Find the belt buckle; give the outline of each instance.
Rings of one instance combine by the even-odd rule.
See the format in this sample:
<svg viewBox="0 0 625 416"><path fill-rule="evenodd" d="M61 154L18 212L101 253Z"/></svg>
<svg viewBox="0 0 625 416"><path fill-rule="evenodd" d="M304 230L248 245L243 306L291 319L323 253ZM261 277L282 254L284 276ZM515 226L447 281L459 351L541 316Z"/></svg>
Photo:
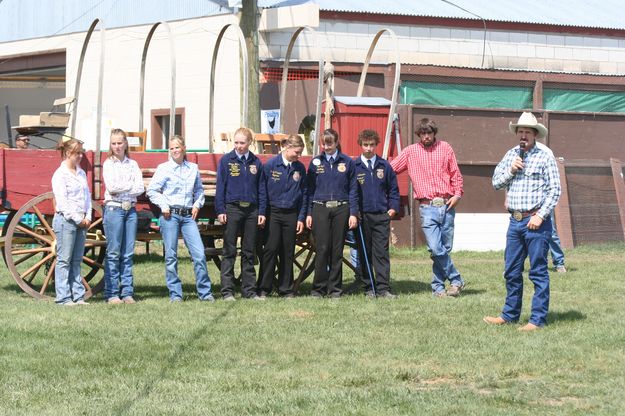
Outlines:
<svg viewBox="0 0 625 416"><path fill-rule="evenodd" d="M515 210L512 215L515 220L517 221L521 221L523 217L523 214L519 211L517 211Z"/></svg>
<svg viewBox="0 0 625 416"><path fill-rule="evenodd" d="M132 207L132 203L129 201L122 201L121 204L121 208L125 211L129 211Z"/></svg>
<svg viewBox="0 0 625 416"><path fill-rule="evenodd" d="M444 198L440 197L435 197L437 198L433 198L431 202L431 205L436 207L440 207L446 204Z"/></svg>
<svg viewBox="0 0 625 416"><path fill-rule="evenodd" d="M243 208L247 208L250 207L251 203L249 202L239 202L239 206Z"/></svg>
<svg viewBox="0 0 625 416"><path fill-rule="evenodd" d="M326 204L326 208L335 208L339 206L338 203L338 201L326 201L325 206Z"/></svg>

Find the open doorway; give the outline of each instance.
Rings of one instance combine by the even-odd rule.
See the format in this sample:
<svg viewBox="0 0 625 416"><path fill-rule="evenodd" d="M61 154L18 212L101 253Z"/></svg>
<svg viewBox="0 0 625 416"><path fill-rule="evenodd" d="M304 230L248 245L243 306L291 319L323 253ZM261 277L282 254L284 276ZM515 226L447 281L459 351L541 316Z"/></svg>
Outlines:
<svg viewBox="0 0 625 416"><path fill-rule="evenodd" d="M53 52L0 57L0 142L13 147L16 132L10 128L19 125L19 119L21 115L37 115L42 112L51 110L54 100L66 96L66 51ZM58 136L49 136L45 135L41 137L34 136L30 138L30 148L54 148L58 141Z"/></svg>

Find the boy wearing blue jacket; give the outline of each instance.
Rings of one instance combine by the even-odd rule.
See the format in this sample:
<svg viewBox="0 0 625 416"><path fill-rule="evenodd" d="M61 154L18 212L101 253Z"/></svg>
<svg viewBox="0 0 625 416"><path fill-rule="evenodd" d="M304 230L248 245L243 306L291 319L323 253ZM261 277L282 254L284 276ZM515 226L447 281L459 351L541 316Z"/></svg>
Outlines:
<svg viewBox="0 0 625 416"><path fill-rule="evenodd" d="M389 248L390 222L399 210L400 204L399 190L396 175L388 162L375 154L375 149L380 141L377 131L367 129L360 132L358 138L358 143L362 149L362 154L354 160L356 177L358 186L361 220L361 228L365 247L361 247L360 262L363 285L367 288L366 295L370 298L375 296L392 299L398 297L391 293L390 282L390 263ZM367 262L362 254L366 254L371 269L367 271ZM370 278L370 273L376 287L371 287ZM356 229L357 236L356 240L361 241Z"/></svg>

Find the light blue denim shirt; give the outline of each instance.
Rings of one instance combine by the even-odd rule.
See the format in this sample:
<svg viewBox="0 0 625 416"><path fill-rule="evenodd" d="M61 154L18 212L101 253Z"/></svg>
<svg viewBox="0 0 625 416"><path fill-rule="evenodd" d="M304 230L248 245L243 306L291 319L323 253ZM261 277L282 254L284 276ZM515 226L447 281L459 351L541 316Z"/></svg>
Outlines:
<svg viewBox="0 0 625 416"><path fill-rule="evenodd" d="M165 212L169 212L171 207L190 208L192 207L201 208L204 204L205 197L197 164L185 160L179 165L171 159L159 165L147 189L146 193L151 202L157 205Z"/></svg>

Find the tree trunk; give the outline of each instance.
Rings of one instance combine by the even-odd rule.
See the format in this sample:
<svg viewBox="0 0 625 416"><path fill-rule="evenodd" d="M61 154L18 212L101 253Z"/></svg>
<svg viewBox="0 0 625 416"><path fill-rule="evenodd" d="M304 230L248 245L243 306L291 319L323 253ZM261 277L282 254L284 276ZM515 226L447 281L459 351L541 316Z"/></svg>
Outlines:
<svg viewBox="0 0 625 416"><path fill-rule="evenodd" d="M257 0L242 0L242 12L240 26L245 38L248 51L249 68L248 81L249 84L248 89L248 123L247 127L258 133L261 129L260 116L259 75L258 33L258 13Z"/></svg>

